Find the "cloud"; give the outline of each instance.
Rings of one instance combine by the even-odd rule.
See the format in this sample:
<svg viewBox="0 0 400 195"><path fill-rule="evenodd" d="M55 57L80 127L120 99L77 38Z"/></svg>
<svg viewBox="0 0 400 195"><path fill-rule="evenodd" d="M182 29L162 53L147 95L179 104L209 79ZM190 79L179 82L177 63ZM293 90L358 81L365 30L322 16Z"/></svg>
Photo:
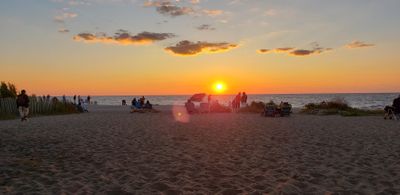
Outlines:
<svg viewBox="0 0 400 195"><path fill-rule="evenodd" d="M289 53L290 55L297 56L306 56L314 54L318 54L323 53L323 52L333 50L330 48L318 48L316 49L309 50L305 49L297 49L290 52Z"/></svg>
<svg viewBox="0 0 400 195"><path fill-rule="evenodd" d="M61 28L57 31L61 33L66 33L70 32L69 29L63 28Z"/></svg>
<svg viewBox="0 0 400 195"><path fill-rule="evenodd" d="M260 49L258 50L257 51L257 52L263 54L271 52L271 50L269 49Z"/></svg>
<svg viewBox="0 0 400 195"><path fill-rule="evenodd" d="M54 17L54 21L60 23L64 23L65 21L65 20L74 18L78 16L78 14L73 12L69 12L64 10L62 10L60 14L59 14Z"/></svg>
<svg viewBox="0 0 400 195"><path fill-rule="evenodd" d="M197 27L196 28L196 29L204 31L205 30L215 30L215 28L210 25L206 24L203 24Z"/></svg>
<svg viewBox="0 0 400 195"><path fill-rule="evenodd" d="M173 2L166 0L149 1L151 0L147 1L146 1L144 5L146 7L156 7L156 11L161 14L167 16L175 17L177 16L186 15L194 12L193 8L187 7L181 7L177 5L172 3Z"/></svg>
<svg viewBox="0 0 400 195"><path fill-rule="evenodd" d="M273 51L276 53L287 53L288 55L295 56L307 56L316 54L320 54L324 52L330 51L333 49L331 48L326 48L320 47L318 43L312 43L313 47L313 49L300 49L292 47L286 47L271 49L261 49L257 50L258 53L263 54L271 53Z"/></svg>
<svg viewBox="0 0 400 195"><path fill-rule="evenodd" d="M212 16L217 16L223 14L223 10L213 10L203 9L202 11L205 15Z"/></svg>
<svg viewBox="0 0 400 195"><path fill-rule="evenodd" d="M197 41L199 42L193 42L186 40L185 40L178 43L174 46L172 46L165 48L165 50L177 55L188 56L196 55L202 53L214 53L227 51L237 47L239 46L236 44L225 42L219 42L215 43L205 42Z"/></svg>
<svg viewBox="0 0 400 195"><path fill-rule="evenodd" d="M281 48L277 48L273 50L277 53L282 53L290 51L294 49L295 48L289 47L285 47Z"/></svg>
<svg viewBox="0 0 400 195"><path fill-rule="evenodd" d="M171 33L158 33L146 32L146 31L139 33L135 35L132 35L128 32L124 30L120 30L113 35L115 36L108 36L104 33L99 33L95 34L91 33L82 33L78 34L73 37L73 40L78 41L80 41L92 43L109 43L125 45L129 45L134 44L132 45L149 44L157 41L161 41L170 38L177 36Z"/></svg>
<svg viewBox="0 0 400 195"><path fill-rule="evenodd" d="M197 9L192 7L196 7L195 5L200 3L200 1L198 0L188 0L184 1L180 0L146 0L144 4L145 7L155 7L157 12L163 15L173 17L185 15L204 16L210 16L212 17L220 15L224 13L224 11L223 10L213 9L202 9L197 6ZM185 4L190 6L183 6L179 4Z"/></svg>
<svg viewBox="0 0 400 195"><path fill-rule="evenodd" d="M354 41L350 43L345 46L345 47L350 49L361 48L371 47L375 46L375 44L371 44L360 41Z"/></svg>

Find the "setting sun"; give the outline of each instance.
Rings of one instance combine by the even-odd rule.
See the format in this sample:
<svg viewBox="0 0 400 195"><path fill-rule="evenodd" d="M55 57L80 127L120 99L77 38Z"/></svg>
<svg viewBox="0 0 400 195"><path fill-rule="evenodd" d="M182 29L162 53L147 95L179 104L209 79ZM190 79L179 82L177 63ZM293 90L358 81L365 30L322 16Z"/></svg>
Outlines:
<svg viewBox="0 0 400 195"><path fill-rule="evenodd" d="M214 85L214 90L219 93L223 92L225 89L225 85L223 83L219 82Z"/></svg>

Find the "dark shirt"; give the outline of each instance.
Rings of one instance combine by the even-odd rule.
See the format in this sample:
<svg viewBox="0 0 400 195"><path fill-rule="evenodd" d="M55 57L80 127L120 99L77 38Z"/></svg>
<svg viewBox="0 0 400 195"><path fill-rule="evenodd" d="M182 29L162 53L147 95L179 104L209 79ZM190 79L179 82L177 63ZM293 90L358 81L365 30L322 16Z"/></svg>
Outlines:
<svg viewBox="0 0 400 195"><path fill-rule="evenodd" d="M29 107L29 97L25 94L21 94L17 96L17 101L16 99L17 107L23 106L21 107Z"/></svg>

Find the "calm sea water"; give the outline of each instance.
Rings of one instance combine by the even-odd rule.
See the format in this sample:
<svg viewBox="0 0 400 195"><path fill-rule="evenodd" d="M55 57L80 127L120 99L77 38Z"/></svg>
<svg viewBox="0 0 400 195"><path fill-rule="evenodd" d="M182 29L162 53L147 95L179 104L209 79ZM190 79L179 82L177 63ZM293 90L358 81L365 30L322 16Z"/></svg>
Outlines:
<svg viewBox="0 0 400 195"><path fill-rule="evenodd" d="M315 103L332 100L337 98L344 99L350 106L359 108L376 109L382 108L386 105L391 105L394 98L398 97L399 94L393 93L375 93L371 94L275 94L277 95L272 94L248 95L248 102L255 101L260 101L267 102L271 100L278 103L282 101L291 103L293 107L300 108L309 103ZM186 101L191 95L175 95L173 96L144 96L152 103L158 105L175 105L173 104L183 105ZM131 101L134 97L138 98L141 96L92 96L92 101L96 101L100 105L121 105L121 101L125 99L129 105ZM228 105L230 101L234 98L234 95L221 95L219 96L213 96L214 98L219 100L219 102ZM67 97L68 99L72 99L71 97Z"/></svg>

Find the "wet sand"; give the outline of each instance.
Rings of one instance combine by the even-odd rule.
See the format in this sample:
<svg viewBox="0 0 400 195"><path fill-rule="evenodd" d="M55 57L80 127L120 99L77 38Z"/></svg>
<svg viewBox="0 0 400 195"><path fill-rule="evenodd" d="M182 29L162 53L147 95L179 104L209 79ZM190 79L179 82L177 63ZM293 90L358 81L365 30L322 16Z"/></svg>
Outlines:
<svg viewBox="0 0 400 195"><path fill-rule="evenodd" d="M50 194L234 194L400 194L400 121L386 121L381 117L314 116L298 114L284 118L265 118L255 114L214 114L192 115L188 123L181 123L174 120L169 107L159 107L160 113L138 113L130 114L128 107L110 106L91 106L91 113L56 116L48 116L32 118L25 124L17 120L7 121L0 121L0 194L31 193Z"/></svg>

